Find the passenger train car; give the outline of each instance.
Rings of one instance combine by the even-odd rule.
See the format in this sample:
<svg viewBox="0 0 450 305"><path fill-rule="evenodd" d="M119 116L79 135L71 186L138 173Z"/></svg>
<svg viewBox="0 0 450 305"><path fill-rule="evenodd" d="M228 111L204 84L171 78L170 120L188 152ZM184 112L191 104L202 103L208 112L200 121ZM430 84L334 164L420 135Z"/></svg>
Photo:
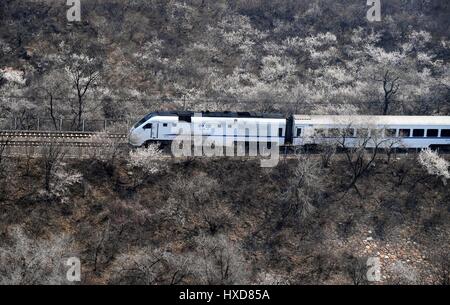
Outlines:
<svg viewBox="0 0 450 305"><path fill-rule="evenodd" d="M311 116L299 115L294 116L295 126L295 134L293 140L293 144L297 146L326 143L332 141L338 141L347 147L353 147L357 145L361 145L361 140L370 139L364 146L369 148L377 146L380 147L415 148L440 147L450 147L450 116L365 116L313 115Z"/></svg>
<svg viewBox="0 0 450 305"><path fill-rule="evenodd" d="M371 139L365 143L366 147L383 146L406 148L450 147L450 116L401 116L301 115L286 117L280 114L266 114L250 112L205 112L197 113L186 111L169 111L165 112L153 112L147 115L134 125L130 131L129 138L129 143L134 146L141 146L153 142L171 143L182 130L189 130L190 135L196 135L214 141L224 141L221 143L252 142L266 142L275 143L281 146L295 146L318 145L335 141L345 142L345 147L352 147L360 144L362 139Z"/></svg>
<svg viewBox="0 0 450 305"><path fill-rule="evenodd" d="M286 119L280 114L266 114L250 112L205 112L197 113L186 111L170 111L166 112L154 112L149 114L134 125L130 132L129 139L129 143L134 146L141 146L147 143L156 141L165 143L173 141L178 134L188 131L193 136L200 136L206 138L211 141L220 141L225 144L236 142L265 142L276 143L280 146L285 145L286 133Z"/></svg>

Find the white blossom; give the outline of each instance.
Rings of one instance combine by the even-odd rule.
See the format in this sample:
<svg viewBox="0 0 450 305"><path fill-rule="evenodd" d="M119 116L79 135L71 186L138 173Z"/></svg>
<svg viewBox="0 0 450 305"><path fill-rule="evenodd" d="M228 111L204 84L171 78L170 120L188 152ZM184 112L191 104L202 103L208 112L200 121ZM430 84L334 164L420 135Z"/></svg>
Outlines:
<svg viewBox="0 0 450 305"><path fill-rule="evenodd" d="M139 148L133 151L130 151L128 163L129 167L142 169L146 174L155 174L159 172L164 168L164 164L162 163L163 157L163 152L159 148L157 144L151 144L144 148Z"/></svg>
<svg viewBox="0 0 450 305"><path fill-rule="evenodd" d="M23 85L25 84L24 73L23 71L12 69L14 68L8 67L4 67L6 68L0 69L0 73L3 75L1 76L7 80L7 81Z"/></svg>
<svg viewBox="0 0 450 305"><path fill-rule="evenodd" d="M419 163L427 170L427 172L431 175L442 177L444 182L446 179L450 179L450 175L449 168L450 165L448 161L438 155L438 153L429 149L425 149L420 152L418 159Z"/></svg>
<svg viewBox="0 0 450 305"><path fill-rule="evenodd" d="M68 196L70 187L81 182L83 177L82 174L75 170L67 169L66 164L61 162L62 163L57 164L54 173L53 177L50 183L50 193L49 195L63 203L67 203L69 199Z"/></svg>

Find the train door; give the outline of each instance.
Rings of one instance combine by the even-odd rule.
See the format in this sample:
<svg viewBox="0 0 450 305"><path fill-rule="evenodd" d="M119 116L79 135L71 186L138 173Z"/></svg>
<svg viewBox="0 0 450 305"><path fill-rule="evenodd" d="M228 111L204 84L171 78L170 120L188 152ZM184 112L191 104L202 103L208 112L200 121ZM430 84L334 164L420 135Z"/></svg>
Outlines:
<svg viewBox="0 0 450 305"><path fill-rule="evenodd" d="M152 139L156 139L158 137L159 123L154 123L156 124L153 124L151 131L151 137Z"/></svg>
<svg viewBox="0 0 450 305"><path fill-rule="evenodd" d="M154 132L157 123L147 123L147 124L143 126L144 134L145 134L145 138L150 139L154 139L156 138L156 134Z"/></svg>

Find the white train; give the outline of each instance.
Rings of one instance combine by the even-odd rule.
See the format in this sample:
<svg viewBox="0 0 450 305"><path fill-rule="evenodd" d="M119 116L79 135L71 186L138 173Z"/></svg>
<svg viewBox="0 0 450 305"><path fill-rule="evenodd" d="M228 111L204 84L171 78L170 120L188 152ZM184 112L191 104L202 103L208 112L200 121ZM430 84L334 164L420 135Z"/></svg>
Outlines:
<svg viewBox="0 0 450 305"><path fill-rule="evenodd" d="M189 133L193 136L200 136L216 142L223 141L223 144L237 142L277 142L280 146L285 144L286 134L286 118L279 114L265 114L249 112L204 112L198 113L183 111L169 111L167 112L154 112L149 114L134 125L130 132L129 139L129 143L134 146L141 146L150 142L169 142L174 140L177 135Z"/></svg>
<svg viewBox="0 0 450 305"><path fill-rule="evenodd" d="M301 146L322 144L332 141L338 141L347 147L359 145L362 140L366 141L366 147L383 146L406 148L450 147L450 116L358 116L322 115L297 115L286 117L280 114L265 114L250 112L205 112L197 113L186 111L168 111L164 112L153 112L147 115L134 125L130 131L129 138L129 143L134 146L140 146L153 142L171 143L178 134L187 132L192 135L207 138L212 141L223 144L241 142L265 142L276 143L280 146Z"/></svg>
<svg viewBox="0 0 450 305"><path fill-rule="evenodd" d="M416 148L439 147L450 147L450 116L358 116L320 115L306 116L298 115L294 116L295 128L295 134L293 140L293 144L298 146L316 144L332 141L339 141L343 146L350 147L361 145L361 141L366 141L365 146L370 147Z"/></svg>

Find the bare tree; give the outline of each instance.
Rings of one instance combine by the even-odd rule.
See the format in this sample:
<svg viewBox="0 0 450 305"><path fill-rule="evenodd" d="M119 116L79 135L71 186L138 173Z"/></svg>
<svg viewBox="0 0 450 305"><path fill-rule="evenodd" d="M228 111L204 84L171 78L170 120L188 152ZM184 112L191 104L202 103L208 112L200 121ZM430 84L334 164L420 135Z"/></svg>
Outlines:
<svg viewBox="0 0 450 305"><path fill-rule="evenodd" d="M72 54L69 59L69 63L65 69L69 77L72 87L75 91L76 95L76 105L74 108L77 124L77 128L80 129L82 124L82 118L86 110L87 98L87 93L91 91L97 84L99 80L101 64L96 60L85 55Z"/></svg>
<svg viewBox="0 0 450 305"><path fill-rule="evenodd" d="M437 255L436 255L435 259L437 271L436 276L435 284L444 285L448 286L449 284L450 286L450 255L448 252L442 251L442 252Z"/></svg>
<svg viewBox="0 0 450 305"><path fill-rule="evenodd" d="M383 86L384 95L383 98L383 115L387 115L389 110L389 107L393 101L394 96L395 96L398 91L399 87L399 83L400 77L392 76L389 71L386 71L382 79L377 81L382 82Z"/></svg>
<svg viewBox="0 0 450 305"><path fill-rule="evenodd" d="M272 272L262 271L257 276L257 281L256 279L258 285L288 285L291 283L290 282L289 278L285 275L277 274Z"/></svg>
<svg viewBox="0 0 450 305"><path fill-rule="evenodd" d="M337 148L336 145L328 143L326 143L320 146L321 150L320 154L323 168L328 168L330 165L331 161L333 157L336 153Z"/></svg>
<svg viewBox="0 0 450 305"><path fill-rule="evenodd" d="M0 89L6 81L6 79L4 77L3 71L0 71Z"/></svg>
<svg viewBox="0 0 450 305"><path fill-rule="evenodd" d="M108 241L109 237L110 229L110 224L109 219L108 221L104 229L104 230L97 232L97 240L96 244L94 248L94 256L93 261L94 259L94 264L93 271L96 272L98 267L99 257L101 252L104 247L104 244Z"/></svg>
<svg viewBox="0 0 450 305"><path fill-rule="evenodd" d="M4 137L2 136L0 139L0 171L3 171L3 165L4 161L5 153L10 141L11 137L8 137L10 136Z"/></svg>
<svg viewBox="0 0 450 305"><path fill-rule="evenodd" d="M119 255L113 263L111 268L110 274L109 283L114 284L137 284L141 285L162 284L170 285L181 284L186 284L187 278L195 273L194 266L195 259L193 255L189 253L185 254L177 254L157 248L147 247L132 250L128 253Z"/></svg>
<svg viewBox="0 0 450 305"><path fill-rule="evenodd" d="M218 182L204 173L200 173L192 177L177 176L169 187L170 196L169 203L172 207L172 218L183 228L187 230L192 229L192 225L197 223L200 215L201 224L206 226L209 233L214 234L227 225L231 224L233 220L233 215L227 203L222 199L219 192L220 186Z"/></svg>
<svg viewBox="0 0 450 305"><path fill-rule="evenodd" d="M62 143L52 141L46 146L42 150L42 165L44 172L44 186L46 191L49 192L51 191L51 183L56 171L55 171L62 161L64 157L65 153Z"/></svg>
<svg viewBox="0 0 450 305"><path fill-rule="evenodd" d="M389 284L400 285L415 285L419 284L419 277L417 271L411 266L407 264L400 261L396 261L390 266L389 270L392 275L391 276Z"/></svg>
<svg viewBox="0 0 450 305"><path fill-rule="evenodd" d="M8 163L5 160L6 151L9 143L10 137L0 137L0 197L0 201L6 197L7 191L6 193L8 173L7 167Z"/></svg>
<svg viewBox="0 0 450 305"><path fill-rule="evenodd" d="M30 93L41 95L45 98L46 103L45 107L52 121L53 127L55 130L59 130L60 126L58 120L62 116L64 111L64 107L63 102L65 101L65 97L68 95L68 84L63 72L59 69L55 69L46 74L35 82L31 88L32 92Z"/></svg>
<svg viewBox="0 0 450 305"><path fill-rule="evenodd" d="M397 146L401 144L401 140L399 139L390 139L386 141L385 140L383 147L383 149L386 154L387 160L385 161L389 164L391 161L393 154L395 158L397 149L396 145Z"/></svg>
<svg viewBox="0 0 450 305"><path fill-rule="evenodd" d="M32 161L35 157L35 146L26 146L25 148L24 146L25 154L25 171L24 175L26 176L30 176L31 171L31 167Z"/></svg>
<svg viewBox="0 0 450 305"><path fill-rule="evenodd" d="M239 245L229 240L226 236L222 235L211 236L205 235L201 235L195 239L197 246L196 250L199 258L196 262L197 280L198 284L220 285L241 284L247 284L249 280L249 271L244 258L241 253Z"/></svg>
<svg viewBox="0 0 450 305"><path fill-rule="evenodd" d="M402 158L400 161L395 163L393 174L396 179L396 186L399 187L401 186L414 168L414 161L409 158Z"/></svg>
<svg viewBox="0 0 450 305"><path fill-rule="evenodd" d="M366 258L362 258L356 257L352 255L346 255L344 259L344 270L347 275L351 280L352 284L357 285L368 285L368 280L366 275L367 273L367 269Z"/></svg>
<svg viewBox="0 0 450 305"><path fill-rule="evenodd" d="M116 159L120 152L120 143L115 139L110 137L105 133L97 133L88 140L91 145L88 151L89 157L94 160L105 161L109 166L114 166Z"/></svg>
<svg viewBox="0 0 450 305"><path fill-rule="evenodd" d="M308 219L314 212L316 208L315 208L314 204L318 201L323 190L323 179L322 181L323 173L320 164L310 156L304 155L299 155L296 167L289 183L289 187L283 199L286 206L283 210L281 221L290 215L294 215L296 219L301 220Z"/></svg>
<svg viewBox="0 0 450 305"><path fill-rule="evenodd" d="M44 188L45 192L44 195L63 203L67 203L68 199L69 187L76 184L80 183L82 179L82 175L78 171L68 168L64 160L66 151L62 144L57 142L50 142L47 146L42 149L42 165L44 173Z"/></svg>
<svg viewBox="0 0 450 305"><path fill-rule="evenodd" d="M345 131L341 131L336 141L337 145L343 150L348 167L351 173L351 178L346 187L346 193L353 187L361 197L361 194L356 183L365 173L367 173L374 164L380 151L380 149L389 140L377 137L368 133L370 126L359 130L364 130L368 131L365 135L359 134L355 142L355 138L352 143L348 142L350 141Z"/></svg>
<svg viewBox="0 0 450 305"><path fill-rule="evenodd" d="M64 258L73 256L73 250L71 244L70 238L64 234L57 236L52 235L46 239L41 239L31 238L26 235L22 228L18 227L11 227L9 230L10 242L4 239L0 244L0 284L67 284L66 277L66 268L64 268Z"/></svg>

